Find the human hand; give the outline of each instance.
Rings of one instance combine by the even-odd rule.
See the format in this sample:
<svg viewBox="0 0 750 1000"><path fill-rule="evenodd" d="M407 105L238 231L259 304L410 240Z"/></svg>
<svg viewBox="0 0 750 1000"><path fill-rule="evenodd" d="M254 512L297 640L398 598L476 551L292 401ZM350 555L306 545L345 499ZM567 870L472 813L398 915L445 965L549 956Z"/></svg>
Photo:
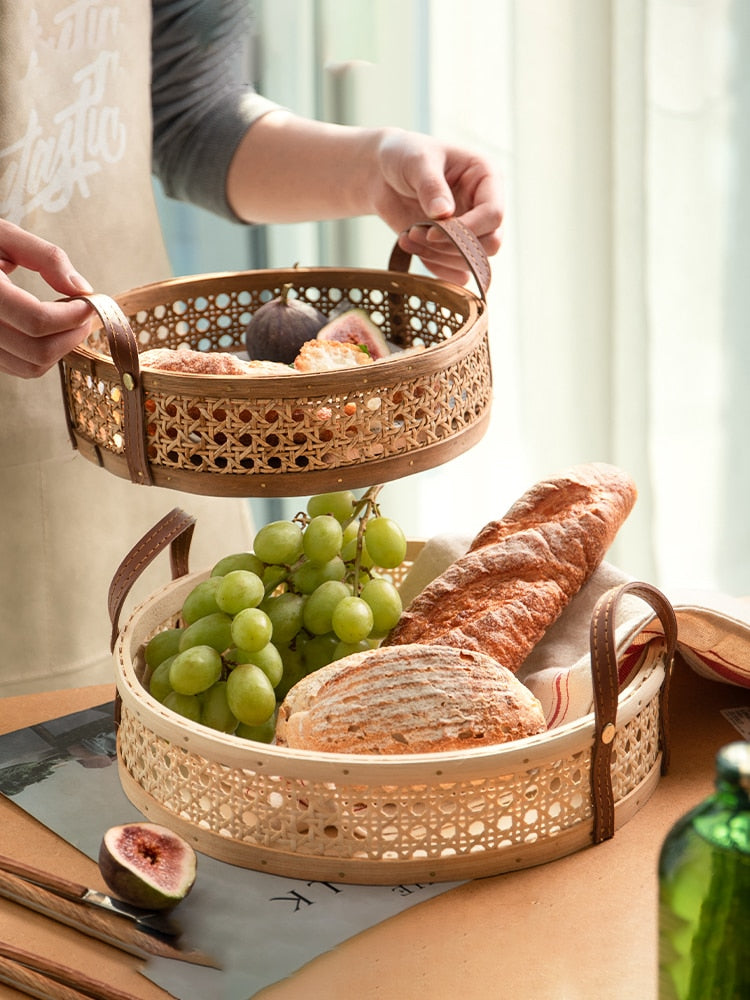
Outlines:
<svg viewBox="0 0 750 1000"><path fill-rule="evenodd" d="M42 375L85 338L89 331L89 320L94 313L84 300L44 302L14 284L8 276L18 267L37 272L53 290L63 295L74 295L93 291L86 281L75 271L66 253L58 247L4 220L0 220L0 372L24 378L34 378Z"/></svg>
<svg viewBox="0 0 750 1000"><path fill-rule="evenodd" d="M470 277L463 257L446 235L437 227L414 226L415 222L454 216L476 235L489 257L500 249L503 210L498 181L486 160L473 152L447 145L423 134L389 129L384 131L376 156L377 172L372 185L374 207L377 214L399 234L399 243L403 250L420 258L426 267L438 277L463 285Z"/></svg>

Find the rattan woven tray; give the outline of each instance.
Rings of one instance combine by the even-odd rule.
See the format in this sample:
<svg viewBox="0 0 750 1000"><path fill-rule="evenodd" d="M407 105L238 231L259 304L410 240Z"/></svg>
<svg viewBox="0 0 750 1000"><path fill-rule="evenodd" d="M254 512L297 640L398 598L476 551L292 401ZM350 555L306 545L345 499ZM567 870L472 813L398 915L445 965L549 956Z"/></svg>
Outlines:
<svg viewBox="0 0 750 1000"><path fill-rule="evenodd" d="M387 270L303 268L248 271L179 278L134 289L113 299L99 294L88 296L103 324L60 363L66 417L72 444L82 455L116 475L138 483L215 496L299 496L393 480L446 462L480 441L488 426L492 387L486 302L491 270L478 239L454 219L440 224L462 251L479 287L479 295L456 285L408 273L411 258L395 245ZM392 356L364 368L266 377L198 375L140 369L139 354L151 348L164 347L237 352L244 349L244 329L255 311L290 282L294 294L329 316L344 302L365 310L393 345L426 349Z"/></svg>
<svg viewBox="0 0 750 1000"><path fill-rule="evenodd" d="M144 686L143 644L157 631L174 623L187 593L205 574L186 571L185 515L175 509L124 562L109 592L119 709L118 766L124 792L143 814L180 832L203 853L243 867L294 877L366 884L396 884L421 880L446 881L495 874L547 862L608 838L642 806L656 786L667 759L666 700L677 629L672 608L660 592L646 584L630 583L604 596L592 619L592 672L595 696L595 712L543 735L474 751L394 756L319 754L260 744L218 733L178 717L149 695ZM612 629L617 602L624 592L639 595L654 609L664 628L665 644L650 643L631 682L619 692ZM117 618L132 578L133 559L140 565L169 544L176 578L143 603L120 631Z"/></svg>

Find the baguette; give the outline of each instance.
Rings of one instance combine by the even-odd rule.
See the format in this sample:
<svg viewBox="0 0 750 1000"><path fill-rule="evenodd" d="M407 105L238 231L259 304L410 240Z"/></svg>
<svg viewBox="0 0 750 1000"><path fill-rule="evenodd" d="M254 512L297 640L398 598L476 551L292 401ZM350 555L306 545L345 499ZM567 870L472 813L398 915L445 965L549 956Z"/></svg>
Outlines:
<svg viewBox="0 0 750 1000"><path fill-rule="evenodd" d="M295 684L279 708L276 727L277 745L321 752L387 754L422 753L462 750L508 742L546 731L546 721L539 701L512 673L483 654L420 644L378 649L352 654L312 673Z"/></svg>
<svg viewBox="0 0 750 1000"><path fill-rule="evenodd" d="M515 673L536 644L598 567L636 500L636 487L624 471L601 462L576 466L561 476L537 484L515 502L502 519L490 523L476 535L467 553L456 560L421 592L404 611L399 623L384 640L384 647L416 643L437 644L485 653Z"/></svg>

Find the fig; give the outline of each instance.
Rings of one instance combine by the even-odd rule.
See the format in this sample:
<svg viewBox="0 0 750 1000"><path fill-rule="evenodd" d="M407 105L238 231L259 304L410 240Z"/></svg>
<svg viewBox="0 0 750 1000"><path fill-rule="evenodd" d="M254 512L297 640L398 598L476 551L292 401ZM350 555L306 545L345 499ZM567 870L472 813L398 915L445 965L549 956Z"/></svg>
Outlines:
<svg viewBox="0 0 750 1000"><path fill-rule="evenodd" d="M316 339L343 342L365 347L373 361L386 357L391 353L387 342L381 331L364 310L359 308L352 308L341 313L329 321L318 331Z"/></svg>
<svg viewBox="0 0 750 1000"><path fill-rule="evenodd" d="M197 866L196 854L190 844L168 828L152 823L138 822L110 827L106 832L101 842L98 861L100 873L109 889L122 901L145 909L166 910L175 906L187 896L195 881Z"/></svg>
<svg viewBox="0 0 750 1000"><path fill-rule="evenodd" d="M271 361L291 365L303 343L315 338L318 332L327 321L327 317L311 304L289 296L293 284L288 283L283 285L280 295L259 307L248 324L245 333L245 343L249 360Z"/></svg>

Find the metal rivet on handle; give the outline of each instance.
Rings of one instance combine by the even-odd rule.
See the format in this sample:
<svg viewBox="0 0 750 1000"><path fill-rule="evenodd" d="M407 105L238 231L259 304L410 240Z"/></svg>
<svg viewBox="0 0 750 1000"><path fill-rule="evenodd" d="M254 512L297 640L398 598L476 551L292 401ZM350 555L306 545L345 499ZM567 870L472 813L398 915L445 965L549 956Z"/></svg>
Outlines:
<svg viewBox="0 0 750 1000"><path fill-rule="evenodd" d="M610 744L614 739L616 732L616 726L612 723L608 723L603 729L601 735L601 741L606 745Z"/></svg>
<svg viewBox="0 0 750 1000"><path fill-rule="evenodd" d="M125 389L132 391L135 387L135 380L132 374L125 372L122 377L122 382Z"/></svg>

